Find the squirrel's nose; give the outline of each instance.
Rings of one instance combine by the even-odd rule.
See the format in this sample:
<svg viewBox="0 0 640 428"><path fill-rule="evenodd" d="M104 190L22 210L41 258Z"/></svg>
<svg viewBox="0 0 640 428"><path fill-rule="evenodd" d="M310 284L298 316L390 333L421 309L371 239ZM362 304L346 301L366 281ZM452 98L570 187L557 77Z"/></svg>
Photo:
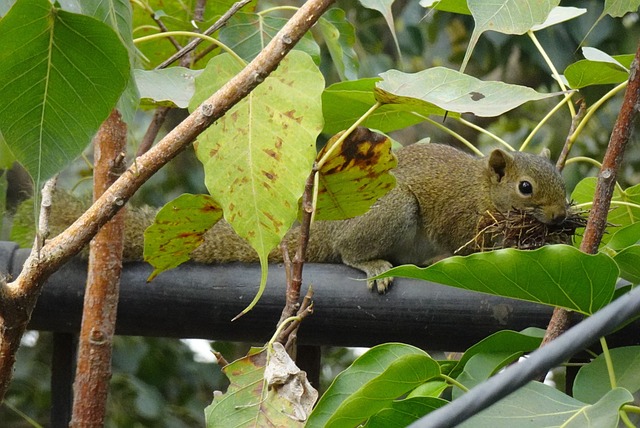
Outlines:
<svg viewBox="0 0 640 428"><path fill-rule="evenodd" d="M544 213L548 223L553 224L558 224L563 222L566 218L567 212L565 207L551 207L544 211L547 211Z"/></svg>

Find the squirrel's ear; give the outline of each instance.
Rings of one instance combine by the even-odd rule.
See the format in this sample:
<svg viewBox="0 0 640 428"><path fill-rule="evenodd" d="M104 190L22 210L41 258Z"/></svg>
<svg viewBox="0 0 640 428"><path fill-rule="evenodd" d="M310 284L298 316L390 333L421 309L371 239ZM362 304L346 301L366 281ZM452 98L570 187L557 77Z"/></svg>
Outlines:
<svg viewBox="0 0 640 428"><path fill-rule="evenodd" d="M500 182L506 174L506 171L509 166L512 163L513 159L512 155L501 149L494 149L490 154L488 160L488 166L492 181L496 182Z"/></svg>
<svg viewBox="0 0 640 428"><path fill-rule="evenodd" d="M545 158L550 160L551 158L551 154L549 149L548 148L544 148L540 153L540 156L546 157Z"/></svg>

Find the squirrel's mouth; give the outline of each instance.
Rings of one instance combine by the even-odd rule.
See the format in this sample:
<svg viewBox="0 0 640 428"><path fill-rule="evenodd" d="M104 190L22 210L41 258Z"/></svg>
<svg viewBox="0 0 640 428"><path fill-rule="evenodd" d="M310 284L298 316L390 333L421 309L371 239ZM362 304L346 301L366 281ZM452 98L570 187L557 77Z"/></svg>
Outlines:
<svg viewBox="0 0 640 428"><path fill-rule="evenodd" d="M527 209L529 210L512 209L505 213L487 211L480 219L477 225L475 237L458 251L464 250L473 252L493 250L503 248L534 249L550 244L571 244L577 229L586 226L586 220L585 211L577 211L569 204L565 210L561 210L554 216L543 216L541 210Z"/></svg>

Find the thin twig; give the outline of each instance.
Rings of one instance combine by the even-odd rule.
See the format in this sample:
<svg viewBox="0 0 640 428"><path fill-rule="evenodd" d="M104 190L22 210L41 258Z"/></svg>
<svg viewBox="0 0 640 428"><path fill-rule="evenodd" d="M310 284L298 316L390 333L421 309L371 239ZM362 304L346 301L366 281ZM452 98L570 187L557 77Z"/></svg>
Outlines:
<svg viewBox="0 0 640 428"><path fill-rule="evenodd" d="M228 362L220 352L216 351L212 351L213 354L216 359L216 362L218 366L223 367L229 364Z"/></svg>
<svg viewBox="0 0 640 428"><path fill-rule="evenodd" d="M598 178L594 199L580 248L584 253L596 254L607 223L607 217L616 181L617 173L621 165L625 149L631 133L633 121L637 115L640 104L640 43L631 66L629 83L626 89L619 114L613 129ZM547 329L541 346L543 346L563 333L570 323L570 312L560 308L556 308Z"/></svg>
<svg viewBox="0 0 640 428"><path fill-rule="evenodd" d="M287 281L286 302L281 315L279 323L295 314L299 307L299 303L302 280L302 272L306 256L306 251L308 243L313 210L313 191L315 175L317 171L317 165L315 165L306 181L304 192L302 198L302 218L299 230L298 245L292 264L291 277L291 281ZM280 339L285 339L281 334Z"/></svg>
<svg viewBox="0 0 640 428"><path fill-rule="evenodd" d="M164 33L169 32L168 28L165 25L160 18L157 18L156 13L152 11L150 14L152 19L154 20L160 29L160 31ZM167 36L167 38L173 45L178 51L182 49L182 47L178 41L172 36Z"/></svg>
<svg viewBox="0 0 640 428"><path fill-rule="evenodd" d="M210 35L212 34L226 24L229 19L240 9L252 0L241 0L233 5L221 18L204 32L205 35ZM196 39L189 43L179 51L156 67L156 69L161 69L166 67L197 47L202 41L202 39Z"/></svg>
<svg viewBox="0 0 640 428"><path fill-rule="evenodd" d="M278 341L281 343L286 340L285 348L291 356L293 353L293 348L295 347L297 340L297 331L302 320L313 313L313 303L312 299L313 295L313 290L310 286L306 294L300 307L296 314L299 318L298 320L291 323L279 336Z"/></svg>
<svg viewBox="0 0 640 428"><path fill-rule="evenodd" d="M560 171L564 169L568 156L575 140L572 138L579 124L585 116L587 110L585 101L581 98L578 112L576 114L572 119L570 129L566 138L565 143L556 164L556 168Z"/></svg>
<svg viewBox="0 0 640 428"><path fill-rule="evenodd" d="M53 194L57 184L57 174L45 182L41 194L40 212L38 222L38 229L35 240L34 246L39 253L50 233L49 219L53 200Z"/></svg>
<svg viewBox="0 0 640 428"><path fill-rule="evenodd" d="M164 122L168 112L171 108L164 106L160 106L155 110L154 115L145 134L142 139L141 143L136 154L136 157L140 156L145 153L151 148L156 137Z"/></svg>
<svg viewBox="0 0 640 428"><path fill-rule="evenodd" d="M194 21L201 22L203 21L206 7L207 0L197 0L196 4L194 8Z"/></svg>

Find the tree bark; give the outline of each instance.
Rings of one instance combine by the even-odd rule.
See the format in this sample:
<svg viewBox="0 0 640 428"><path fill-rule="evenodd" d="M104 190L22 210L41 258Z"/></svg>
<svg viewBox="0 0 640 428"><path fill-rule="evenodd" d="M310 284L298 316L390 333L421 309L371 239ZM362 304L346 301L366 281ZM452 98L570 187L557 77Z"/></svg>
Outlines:
<svg viewBox="0 0 640 428"><path fill-rule="evenodd" d="M102 427L104 423L111 370L112 345L115 328L124 241L124 210L120 210L110 221L103 226L91 242L87 283L85 294L78 350L77 365L74 387L74 399L71 426L78 427ZM117 110L114 110L108 119L103 123L94 140L94 200L104 193L124 170L127 131L127 127Z"/></svg>

